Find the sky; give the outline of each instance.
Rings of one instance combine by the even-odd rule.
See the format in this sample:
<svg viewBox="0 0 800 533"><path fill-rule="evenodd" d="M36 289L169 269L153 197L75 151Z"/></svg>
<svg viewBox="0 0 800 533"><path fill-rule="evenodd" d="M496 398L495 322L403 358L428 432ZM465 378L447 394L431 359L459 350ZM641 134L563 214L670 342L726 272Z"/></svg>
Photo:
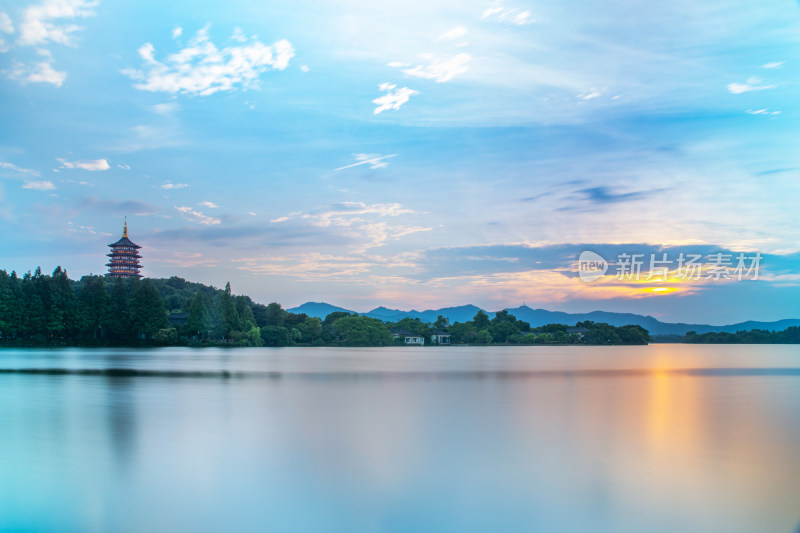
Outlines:
<svg viewBox="0 0 800 533"><path fill-rule="evenodd" d="M601 310L649 314L662 320L718 324L800 317L800 137L798 133L800 53L800 3L788 1L564 2L441 0L414 1L177 2L81 0L9 1L0 8L0 268L21 273L40 267L47 273L62 265L73 279L105 272L107 245L120 238L126 216L131 239L142 247L142 273L150 278L176 276L221 287L230 280L234 293L290 307L309 301L322 301L363 312L380 305L407 310L474 304L491 311L520 305L572 312ZM582 251L597 254L607 269L590 282L580 275Z"/></svg>

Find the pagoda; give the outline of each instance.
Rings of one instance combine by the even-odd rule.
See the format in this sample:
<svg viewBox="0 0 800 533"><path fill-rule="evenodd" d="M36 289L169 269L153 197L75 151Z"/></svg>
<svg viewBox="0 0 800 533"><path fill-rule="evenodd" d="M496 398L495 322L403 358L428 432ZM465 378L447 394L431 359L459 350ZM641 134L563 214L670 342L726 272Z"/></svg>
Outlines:
<svg viewBox="0 0 800 533"><path fill-rule="evenodd" d="M127 224L126 218L122 238L116 242L108 245L111 249L111 253L107 254L111 261L106 265L109 269L108 275L116 277L141 277L139 271L141 267L139 260L142 257L137 252L141 247L132 242L128 237Z"/></svg>

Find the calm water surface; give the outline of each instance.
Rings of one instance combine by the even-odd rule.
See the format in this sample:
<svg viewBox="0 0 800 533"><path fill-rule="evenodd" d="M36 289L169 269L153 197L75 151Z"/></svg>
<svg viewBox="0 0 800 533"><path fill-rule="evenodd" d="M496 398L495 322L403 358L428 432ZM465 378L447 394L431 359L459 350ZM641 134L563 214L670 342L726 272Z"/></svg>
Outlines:
<svg viewBox="0 0 800 533"><path fill-rule="evenodd" d="M0 350L0 531L126 532L231 531L342 533L377 532L690 532L795 533L800 522L800 350L797 346L653 345L638 347L465 347L357 349L310 349ZM125 373L97 374L98 369L128 369Z"/></svg>

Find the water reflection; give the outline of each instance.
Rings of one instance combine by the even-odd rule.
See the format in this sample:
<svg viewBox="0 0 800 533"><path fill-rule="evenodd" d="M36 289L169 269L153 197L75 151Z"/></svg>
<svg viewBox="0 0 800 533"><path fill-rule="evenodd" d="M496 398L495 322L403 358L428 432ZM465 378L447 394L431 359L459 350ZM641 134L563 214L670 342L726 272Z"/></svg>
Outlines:
<svg viewBox="0 0 800 533"><path fill-rule="evenodd" d="M756 356L738 348L650 346L631 350L531 351L496 348L471 350L373 350L133 351L85 354L73 351L64 366L49 352L40 359L28 353L0 353L0 529L88 531L211 531L372 532L393 531L480 532L583 531L628 532L791 532L797 528L800 484L800 357L783 347L761 348Z"/></svg>
<svg viewBox="0 0 800 533"><path fill-rule="evenodd" d="M129 468L135 456L137 431L135 398L137 393L135 380L130 377L106 377L104 389L106 396L105 400L108 434L115 457L115 464L123 474Z"/></svg>

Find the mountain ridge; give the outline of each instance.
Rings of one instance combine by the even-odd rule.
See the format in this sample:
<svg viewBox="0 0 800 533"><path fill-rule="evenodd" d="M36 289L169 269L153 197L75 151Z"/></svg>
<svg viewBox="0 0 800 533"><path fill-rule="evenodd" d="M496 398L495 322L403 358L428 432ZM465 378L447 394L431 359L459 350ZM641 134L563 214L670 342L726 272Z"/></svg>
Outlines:
<svg viewBox="0 0 800 533"><path fill-rule="evenodd" d="M699 334L710 332L718 333L723 332L733 333L745 330L760 329L780 331L793 326L800 326L800 319L785 319L767 322L751 320L728 325L716 326L705 324L677 323L663 322L649 315L641 315L633 313L622 313L597 310L585 313L571 313L560 311L552 311L540 308L534 309L524 305L519 307L503 309L519 319L530 323L533 328L550 323L560 323L570 325L583 321L605 322L614 326L621 326L630 324L643 326L652 335L684 335L689 331L694 331ZM471 304L420 311L416 310L404 311L380 306L367 312L358 314L375 318L388 322L395 322L407 317L418 318L424 322L434 322L439 315L449 318L452 323L470 321L481 308ZM302 313L323 319L331 312L340 311L357 313L351 310L322 302L307 302L299 306L286 310L293 313ZM496 312L484 311L491 319Z"/></svg>

